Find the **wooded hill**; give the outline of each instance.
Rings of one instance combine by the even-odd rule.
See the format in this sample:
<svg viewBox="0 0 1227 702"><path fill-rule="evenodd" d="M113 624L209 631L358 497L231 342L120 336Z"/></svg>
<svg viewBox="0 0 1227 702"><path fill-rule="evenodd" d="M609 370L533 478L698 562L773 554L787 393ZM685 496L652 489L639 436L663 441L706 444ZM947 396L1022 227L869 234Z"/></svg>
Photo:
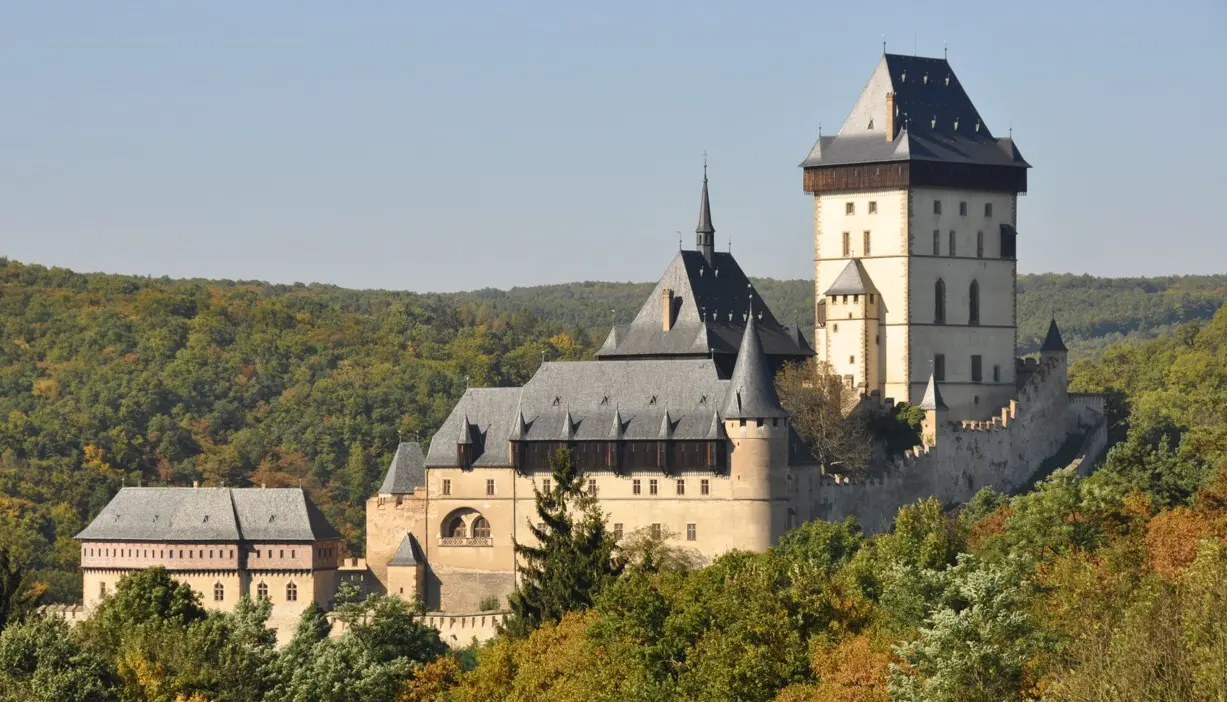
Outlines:
<svg viewBox="0 0 1227 702"><path fill-rule="evenodd" d="M649 284L584 283L438 295L334 287L76 273L0 259L0 543L50 585L52 600L73 601L79 597L78 549L71 539L123 484L303 485L359 554L363 545L364 501L376 488L399 440L428 440L466 386L520 385L532 376L542 359L585 359L603 339L611 319L629 320L650 291ZM1056 302L1068 344L1087 355L1116 337L1139 338L1158 333L1183 320L1208 318L1223 300L1227 276L1129 281L1067 276L1033 276L1020 279L1021 339L1034 344ZM806 281L758 280L759 291L784 322L807 321L812 297Z"/></svg>

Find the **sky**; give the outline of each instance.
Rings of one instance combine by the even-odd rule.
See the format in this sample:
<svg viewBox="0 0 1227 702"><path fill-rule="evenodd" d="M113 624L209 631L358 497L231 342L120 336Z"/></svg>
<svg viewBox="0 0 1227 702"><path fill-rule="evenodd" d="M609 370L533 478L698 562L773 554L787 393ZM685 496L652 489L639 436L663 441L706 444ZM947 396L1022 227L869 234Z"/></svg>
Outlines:
<svg viewBox="0 0 1227 702"><path fill-rule="evenodd" d="M1227 4L1224 0L967 2L546 2L231 0L203 3L0 0L0 257L83 271L337 284L348 287L443 291L589 280L655 281L683 241L693 247L704 152L708 153L715 235L751 276L812 277L812 209L798 167L822 128L837 131L881 55L884 37L890 52L941 56L945 44L955 71L993 133L1012 134L1032 169L1019 212L1019 270L1114 276L1227 272L1222 211L1227 157Z"/></svg>

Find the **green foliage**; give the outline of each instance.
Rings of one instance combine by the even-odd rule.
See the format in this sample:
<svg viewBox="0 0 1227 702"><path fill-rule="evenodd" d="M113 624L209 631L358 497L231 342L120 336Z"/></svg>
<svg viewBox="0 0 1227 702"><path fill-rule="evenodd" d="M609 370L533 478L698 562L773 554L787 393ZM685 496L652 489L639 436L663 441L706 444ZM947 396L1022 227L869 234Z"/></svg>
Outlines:
<svg viewBox="0 0 1227 702"><path fill-rule="evenodd" d="M0 548L0 632L11 622L18 621L36 608L43 595L43 587L31 582L29 571L11 558L7 550Z"/></svg>
<svg viewBox="0 0 1227 702"><path fill-rule="evenodd" d="M500 604L499 596L492 595L481 598L478 609L483 612L498 611Z"/></svg>
<svg viewBox="0 0 1227 702"><path fill-rule="evenodd" d="M119 645L125 633L143 625L159 625L164 623L182 628L206 618L206 613L200 603L200 596L187 585L174 580L166 569L159 567L134 572L124 576L118 582L113 593L98 605L87 622L83 624L89 638L111 647Z"/></svg>
<svg viewBox="0 0 1227 702"><path fill-rule="evenodd" d="M59 619L37 616L13 624L0 633L0 700L7 702L109 702L117 699L117 681L112 667L103 659L81 644L68 624Z"/></svg>
<svg viewBox="0 0 1227 702"><path fill-rule="evenodd" d="M582 474L568 450L561 449L551 459L552 486L548 492L542 492L534 485L538 523L528 523L536 545L515 543L515 554L523 560L519 570L519 585L509 598L510 615L505 624L506 632L517 637L525 637L544 622L557 622L568 612L587 608L604 587L620 572L622 565L614 559L615 544L595 497L587 494L582 485Z"/></svg>

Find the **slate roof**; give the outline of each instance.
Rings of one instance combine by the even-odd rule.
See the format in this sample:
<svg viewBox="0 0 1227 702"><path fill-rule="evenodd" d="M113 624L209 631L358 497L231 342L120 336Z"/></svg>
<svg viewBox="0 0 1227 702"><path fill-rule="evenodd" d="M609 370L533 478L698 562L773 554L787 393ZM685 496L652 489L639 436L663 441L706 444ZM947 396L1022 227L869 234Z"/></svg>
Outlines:
<svg viewBox="0 0 1227 702"><path fill-rule="evenodd" d="M993 137L946 59L884 54L874 70L852 110L836 135L820 137L801 166L809 167L905 161L909 160L1028 167L1012 139ZM897 134L894 140L886 140L886 96L893 91Z"/></svg>
<svg viewBox="0 0 1227 702"><path fill-rule="evenodd" d="M931 374L925 393L919 406L922 409L929 410L948 409L942 397L934 374Z"/></svg>
<svg viewBox="0 0 1227 702"><path fill-rule="evenodd" d="M737 354L752 298L756 314L761 313L758 325L760 341L765 352L771 357L798 358L813 356L814 351L798 328L780 323L766 306L732 255L726 252L713 252L710 264L699 251L680 251L668 267L655 288L631 323L614 327L596 356L600 359L632 358L703 357L713 353L731 356ZM672 290L675 299L675 320L669 332L663 331L661 296L665 288Z"/></svg>
<svg viewBox="0 0 1227 702"><path fill-rule="evenodd" d="M426 466L453 466L456 460L455 434L465 417L478 428L478 453L473 464L477 466L509 466L508 443L522 411L524 420L523 441L609 440L620 426L624 440L655 440L660 438L667 413L673 440L703 440L709 436L714 413L721 407L729 381L720 378L713 360L707 359L626 360L545 363L523 388L468 389L436 434L426 455ZM570 436L565 436L568 414L570 418Z"/></svg>
<svg viewBox="0 0 1227 702"><path fill-rule="evenodd" d="M832 284L825 292L825 296L852 294L867 294L876 291L867 273L858 259L851 259Z"/></svg>
<svg viewBox="0 0 1227 702"><path fill-rule="evenodd" d="M379 490L379 494L413 494L415 488L425 486L425 476L424 469L425 457L418 443L412 442L401 442L398 447L391 461L384 480Z"/></svg>
<svg viewBox="0 0 1227 702"><path fill-rule="evenodd" d="M725 419L788 417L787 413L780 404L768 363L756 332L755 316L751 315L744 330L744 336L725 398L722 414Z"/></svg>
<svg viewBox="0 0 1227 702"><path fill-rule="evenodd" d="M196 542L223 541L311 541L342 538L304 492L298 488L186 488L170 487L136 488L127 487L120 490L95 519L74 538L85 540Z"/></svg>
<svg viewBox="0 0 1227 702"><path fill-rule="evenodd" d="M1040 348L1040 352L1065 352L1068 350L1064 344L1054 317L1052 318L1045 338Z"/></svg>
<svg viewBox="0 0 1227 702"><path fill-rule="evenodd" d="M393 556L387 563L388 566L414 566L424 562L420 549L411 533L407 533Z"/></svg>

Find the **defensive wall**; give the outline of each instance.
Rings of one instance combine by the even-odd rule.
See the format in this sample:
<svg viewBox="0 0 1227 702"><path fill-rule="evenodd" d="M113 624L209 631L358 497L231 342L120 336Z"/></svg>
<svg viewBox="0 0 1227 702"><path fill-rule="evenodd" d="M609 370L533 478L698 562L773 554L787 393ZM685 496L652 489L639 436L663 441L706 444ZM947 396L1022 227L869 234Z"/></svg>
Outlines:
<svg viewBox="0 0 1227 702"><path fill-rule="evenodd" d="M1067 393L1067 368L1063 358L1051 357L1028 363L1028 377L1017 396L988 421L946 421L943 410L929 410L937 412L937 431L932 443L915 447L894 458L874 476L861 480L845 480L833 475L821 477L815 499L814 517L837 521L854 515L867 533L888 531L900 507L931 496L947 506L966 502L985 486L1004 493L1017 492L1033 482L1047 465L1073 440L1081 439L1070 459L1082 473L1088 472L1103 451L1107 442L1102 396Z"/></svg>

